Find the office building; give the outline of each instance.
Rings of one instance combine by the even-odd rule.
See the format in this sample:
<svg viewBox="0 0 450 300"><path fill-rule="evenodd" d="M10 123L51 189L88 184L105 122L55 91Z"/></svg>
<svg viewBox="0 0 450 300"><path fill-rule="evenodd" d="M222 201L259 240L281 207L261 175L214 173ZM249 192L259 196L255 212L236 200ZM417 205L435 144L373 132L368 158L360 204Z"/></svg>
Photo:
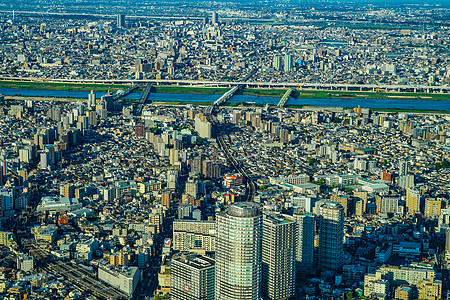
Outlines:
<svg viewBox="0 0 450 300"><path fill-rule="evenodd" d="M251 299L256 300L261 298L261 251L262 229L262 217L259 204L251 202L242 202L233 204L227 208L227 210L216 215L216 261L215 300L231 299L242 300Z"/></svg>
<svg viewBox="0 0 450 300"><path fill-rule="evenodd" d="M210 300L214 300L215 268L215 264L213 259L190 252L182 252L175 255L174 256L171 261L171 299L176 300L195 300L199 299Z"/></svg>
<svg viewBox="0 0 450 300"><path fill-rule="evenodd" d="M104 266L100 265L98 269L98 279L103 281L118 289L131 297L132 297L139 282L141 276L140 271L137 267L122 267Z"/></svg>
<svg viewBox="0 0 450 300"><path fill-rule="evenodd" d="M124 28L125 26L125 15L123 14L118 14L117 17L117 27L120 28Z"/></svg>
<svg viewBox="0 0 450 300"><path fill-rule="evenodd" d="M295 220L292 216L286 216L280 215L278 216L271 216L264 218L263 222L262 255L262 296L266 299L287 299L295 295L296 268L296 242L297 224Z"/></svg>
<svg viewBox="0 0 450 300"><path fill-rule="evenodd" d="M293 216L297 223L297 232L296 236L297 240L296 259L297 263L297 270L301 272L313 269L314 255L314 231L315 219L313 214L301 214L295 213Z"/></svg>
<svg viewBox="0 0 450 300"><path fill-rule="evenodd" d="M34 260L32 256L29 256L25 254L19 254L16 259L17 265L17 269L26 272L32 271L34 268Z"/></svg>
<svg viewBox="0 0 450 300"><path fill-rule="evenodd" d="M407 189L406 202L406 206L409 214L413 214L412 215L420 212L420 193L418 190L414 189Z"/></svg>
<svg viewBox="0 0 450 300"><path fill-rule="evenodd" d="M322 204L319 208L319 267L323 269L336 270L342 266L344 253L343 250L344 224L344 208L339 203L330 201Z"/></svg>

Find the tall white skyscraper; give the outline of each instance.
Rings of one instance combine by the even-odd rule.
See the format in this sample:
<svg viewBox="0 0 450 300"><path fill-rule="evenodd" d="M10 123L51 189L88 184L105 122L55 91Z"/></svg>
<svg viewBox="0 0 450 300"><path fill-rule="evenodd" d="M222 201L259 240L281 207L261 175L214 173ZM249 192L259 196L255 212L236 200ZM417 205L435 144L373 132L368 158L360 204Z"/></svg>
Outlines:
<svg viewBox="0 0 450 300"><path fill-rule="evenodd" d="M251 299L257 300L261 298L261 261L262 221L262 217L259 204L251 202L241 202L233 204L227 208L227 210L216 215L216 266L215 289L215 300L230 299L242 300Z"/></svg>
<svg viewBox="0 0 450 300"><path fill-rule="evenodd" d="M297 242L296 258L297 264L297 271L301 272L313 269L314 255L314 231L315 219L313 214L294 214L293 217L297 222L297 236L296 234Z"/></svg>
<svg viewBox="0 0 450 300"><path fill-rule="evenodd" d="M125 15L123 14L118 14L117 17L117 27L120 28L124 28L125 26Z"/></svg>
<svg viewBox="0 0 450 300"><path fill-rule="evenodd" d="M264 299L288 299L295 295L296 269L296 243L297 223L292 216L278 215L276 216L269 216L264 218L263 223L262 254L262 295Z"/></svg>
<svg viewBox="0 0 450 300"><path fill-rule="evenodd" d="M96 95L91 89L91 93L88 96L88 106L89 108L93 108L95 109L97 103L96 102Z"/></svg>
<svg viewBox="0 0 450 300"><path fill-rule="evenodd" d="M343 250L344 224L344 208L337 202L326 201L319 208L319 267L323 269L336 270L342 266L344 253Z"/></svg>

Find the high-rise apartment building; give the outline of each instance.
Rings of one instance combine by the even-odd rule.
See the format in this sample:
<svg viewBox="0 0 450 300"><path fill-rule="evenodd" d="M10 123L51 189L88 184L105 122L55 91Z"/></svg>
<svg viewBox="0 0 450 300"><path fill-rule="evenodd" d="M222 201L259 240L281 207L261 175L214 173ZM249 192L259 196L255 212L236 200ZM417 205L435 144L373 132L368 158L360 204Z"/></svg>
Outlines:
<svg viewBox="0 0 450 300"><path fill-rule="evenodd" d="M218 24L218 14L216 12L212 12L211 18L211 22L213 25Z"/></svg>
<svg viewBox="0 0 450 300"><path fill-rule="evenodd" d="M311 270L313 266L314 258L314 231L315 219L313 214L294 214L293 217L297 222L297 236L296 234L297 242L296 256L297 266L297 270L302 271Z"/></svg>
<svg viewBox="0 0 450 300"><path fill-rule="evenodd" d="M262 255L262 296L266 299L287 299L295 295L296 269L296 242L297 224L294 218L291 216L278 215L280 216L271 216L264 218L263 222Z"/></svg>
<svg viewBox="0 0 450 300"><path fill-rule="evenodd" d="M400 161L399 164L399 176L404 176L409 174L409 163L406 161Z"/></svg>
<svg viewBox="0 0 450 300"><path fill-rule="evenodd" d="M284 71L287 72L292 70L294 64L293 63L293 55L291 54L286 54L284 58Z"/></svg>
<svg viewBox="0 0 450 300"><path fill-rule="evenodd" d="M174 256L171 261L171 299L176 300L196 300L200 299L207 300L214 300L215 264L213 259L190 252L181 252Z"/></svg>
<svg viewBox="0 0 450 300"><path fill-rule="evenodd" d="M180 220L179 220L174 220L173 225L173 250L189 251L194 250L215 251L216 233L216 223L213 221Z"/></svg>
<svg viewBox="0 0 450 300"><path fill-rule="evenodd" d="M278 55L275 55L273 59L273 65L274 69L278 70L282 70L283 68L283 60L282 56Z"/></svg>
<svg viewBox="0 0 450 300"><path fill-rule="evenodd" d="M123 14L118 14L117 17L117 27L120 28L124 28L125 26L125 15Z"/></svg>
<svg viewBox="0 0 450 300"><path fill-rule="evenodd" d="M197 131L200 137L203 138L211 138L212 136L212 128L211 124L202 113L198 113L200 114L196 115L194 120L195 122L195 131Z"/></svg>
<svg viewBox="0 0 450 300"><path fill-rule="evenodd" d="M334 270L338 269L342 266L344 253L343 250L344 224L344 208L339 203L329 201L322 204L319 208L319 268Z"/></svg>
<svg viewBox="0 0 450 300"><path fill-rule="evenodd" d="M408 213L413 215L420 212L420 193L418 190L414 189L407 189L406 202L406 206L408 210Z"/></svg>
<svg viewBox="0 0 450 300"><path fill-rule="evenodd" d="M439 199L431 198L426 198L425 201L425 208L424 210L426 219L427 218L438 218L441 213L442 203L443 202Z"/></svg>
<svg viewBox="0 0 450 300"><path fill-rule="evenodd" d="M242 300L251 299L260 299L261 275L261 251L262 229L262 217L259 204L251 202L242 202L233 204L227 208L227 210L216 215L216 263L215 300L230 299Z"/></svg>

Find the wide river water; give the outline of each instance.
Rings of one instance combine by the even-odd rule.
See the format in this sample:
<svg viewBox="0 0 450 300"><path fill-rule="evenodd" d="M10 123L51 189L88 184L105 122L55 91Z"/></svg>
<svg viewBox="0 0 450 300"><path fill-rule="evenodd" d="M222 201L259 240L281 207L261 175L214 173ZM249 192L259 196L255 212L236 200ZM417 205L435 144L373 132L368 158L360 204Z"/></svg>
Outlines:
<svg viewBox="0 0 450 300"><path fill-rule="evenodd" d="M450 95L448 100L423 100L397 99L358 99L336 98L330 99L308 98L300 98L296 99L292 98L287 101L287 105L298 105L328 107L356 107L359 105L363 107L381 109L385 108L425 110L435 110L450 111ZM0 94L12 96L17 95L34 97L77 98L82 98L87 99L89 92L75 91L42 90L26 89L22 89L0 88ZM185 101L194 102L213 102L218 99L221 95L193 94L155 93L151 93L149 100L158 102L158 101L181 102ZM229 100L229 102L253 102L257 104L277 104L281 98L244 95L236 95ZM124 98L129 99L140 99L140 93L131 93ZM96 92L97 98L99 98L106 93Z"/></svg>

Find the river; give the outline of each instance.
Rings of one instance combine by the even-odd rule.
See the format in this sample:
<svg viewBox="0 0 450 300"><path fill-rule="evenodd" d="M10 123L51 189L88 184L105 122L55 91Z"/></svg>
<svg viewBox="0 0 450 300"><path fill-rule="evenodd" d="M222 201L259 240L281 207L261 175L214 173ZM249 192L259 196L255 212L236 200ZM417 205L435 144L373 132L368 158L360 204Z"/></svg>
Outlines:
<svg viewBox="0 0 450 300"><path fill-rule="evenodd" d="M285 105L298 105L328 107L356 107L359 105L362 107L380 109L403 109L426 110L435 110L450 111L450 100L421 100L399 99L371 99L339 98L328 99L310 98L297 98L299 99L290 98ZM22 89L0 88L0 94L11 96L16 95L33 97L78 98L87 99L89 92L79 91L40 90L28 89ZM158 102L158 101L181 102L185 101L194 102L212 102L218 99L221 95L195 94L154 93L149 96L149 100ZM277 104L281 98L245 95L236 95L228 101L232 103L241 102L253 102L257 104ZM140 93L131 93L124 98L129 99L140 99ZM106 93L96 92L97 98L99 98Z"/></svg>

